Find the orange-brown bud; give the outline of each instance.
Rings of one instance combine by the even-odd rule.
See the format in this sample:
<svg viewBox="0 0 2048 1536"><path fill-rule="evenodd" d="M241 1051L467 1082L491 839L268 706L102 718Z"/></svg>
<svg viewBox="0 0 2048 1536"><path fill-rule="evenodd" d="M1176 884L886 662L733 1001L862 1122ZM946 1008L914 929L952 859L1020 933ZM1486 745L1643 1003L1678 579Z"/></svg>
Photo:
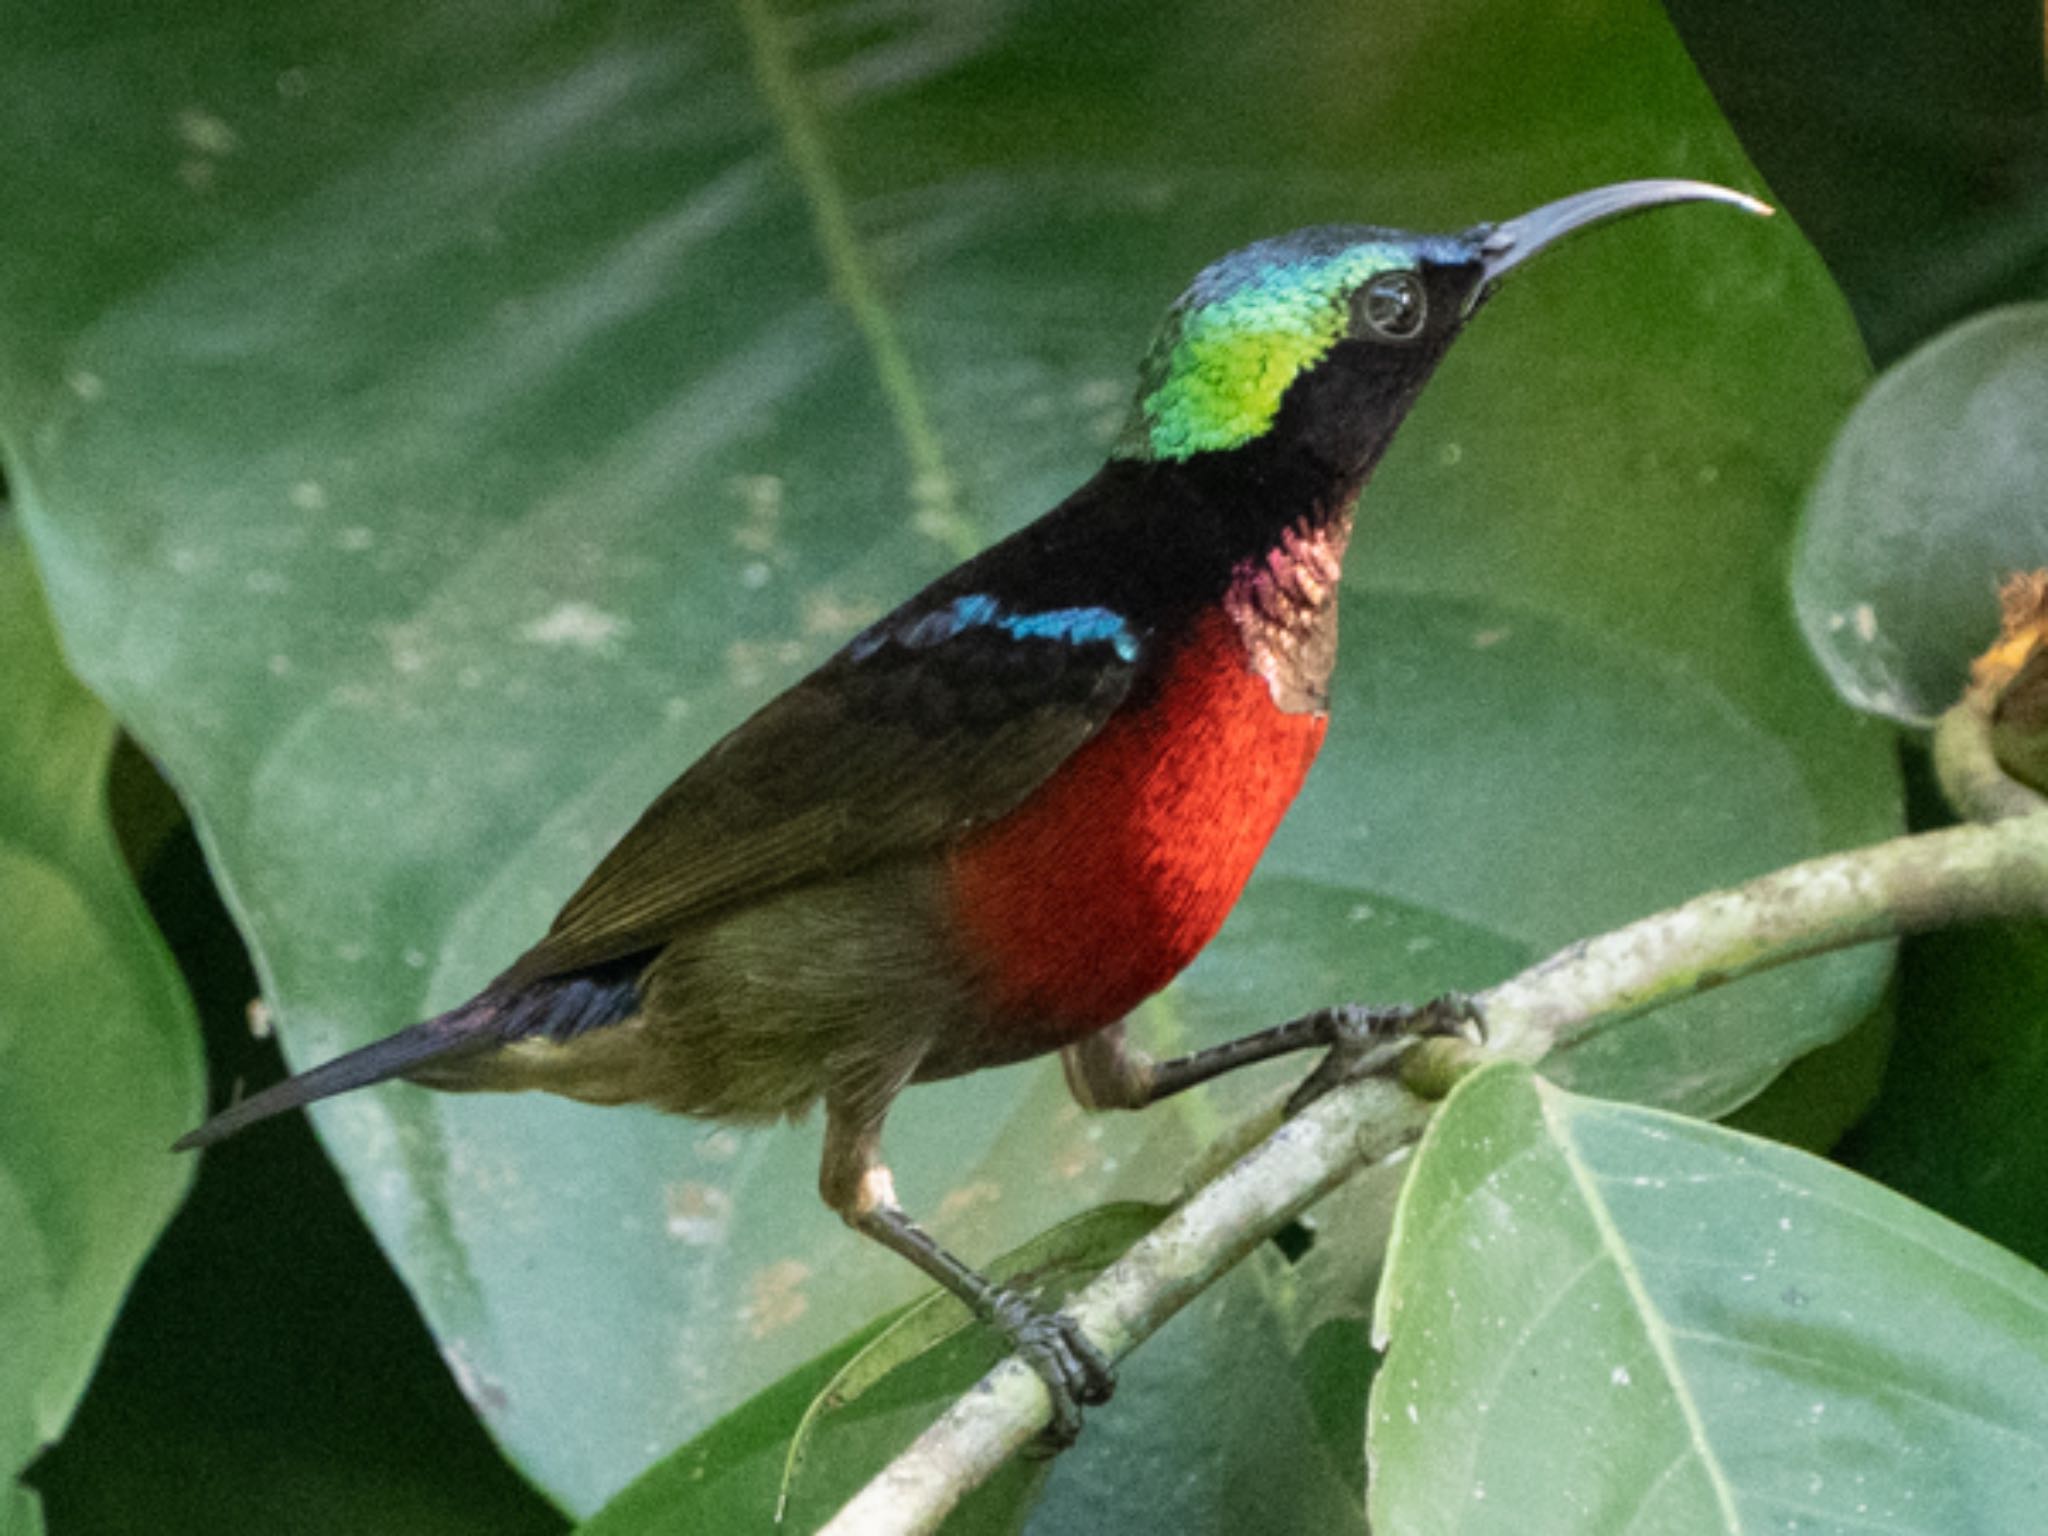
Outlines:
<svg viewBox="0 0 2048 1536"><path fill-rule="evenodd" d="M1990 723L1992 752L2006 773L2038 790L2048 793L2048 569L2013 574L2001 588L2002 621L2000 639L1972 663L1970 694Z"/></svg>

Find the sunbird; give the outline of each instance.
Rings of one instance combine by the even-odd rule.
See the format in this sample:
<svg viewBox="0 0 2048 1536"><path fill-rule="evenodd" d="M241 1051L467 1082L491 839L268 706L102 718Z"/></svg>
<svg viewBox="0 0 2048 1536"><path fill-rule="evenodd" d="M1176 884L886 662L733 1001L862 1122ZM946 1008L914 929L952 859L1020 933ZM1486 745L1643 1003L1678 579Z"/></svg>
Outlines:
<svg viewBox="0 0 2048 1536"><path fill-rule="evenodd" d="M1086 1108L1138 1108L1252 1061L1311 1046L1358 1053L1354 1015L1339 1009L1188 1056L1156 1061L1126 1041L1122 1020L1187 966L1223 924L1324 743L1342 571L1360 492L1446 350L1507 273L1570 234L1621 215L1696 200L1770 213L1756 198L1706 183L1661 178L1604 186L1454 235L1420 235L1355 224L1314 227L1254 243L1207 266L1171 307L1142 365L1134 404L1104 466L1057 507L919 590L719 741L655 800L570 898L544 937L466 1003L236 1102L176 1144L204 1147L263 1117L390 1078L448 1091L542 1089L595 1104L646 1103L682 1115L759 1122L826 1108L819 1191L850 1225L906 1257L1003 1333L1047 1382L1055 1442L1073 1439L1082 1406L1109 1397L1112 1363L1064 1316L988 1279L940 1247L900 1206L880 1145L889 1107L907 1086L1059 1051L1071 1090Z"/></svg>

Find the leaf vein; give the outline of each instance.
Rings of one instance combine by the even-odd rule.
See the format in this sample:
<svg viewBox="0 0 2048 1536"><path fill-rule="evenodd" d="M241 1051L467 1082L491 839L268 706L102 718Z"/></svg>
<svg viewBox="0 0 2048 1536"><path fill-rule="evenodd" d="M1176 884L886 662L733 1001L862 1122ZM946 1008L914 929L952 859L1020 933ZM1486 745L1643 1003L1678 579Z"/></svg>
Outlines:
<svg viewBox="0 0 2048 1536"><path fill-rule="evenodd" d="M979 531L959 509L943 449L906 350L871 273L816 115L794 65L786 29L768 0L734 0L748 43L754 74L810 210L814 233L837 295L848 310L873 362L880 388L910 461L916 528L942 543L957 560L974 553L983 541Z"/></svg>

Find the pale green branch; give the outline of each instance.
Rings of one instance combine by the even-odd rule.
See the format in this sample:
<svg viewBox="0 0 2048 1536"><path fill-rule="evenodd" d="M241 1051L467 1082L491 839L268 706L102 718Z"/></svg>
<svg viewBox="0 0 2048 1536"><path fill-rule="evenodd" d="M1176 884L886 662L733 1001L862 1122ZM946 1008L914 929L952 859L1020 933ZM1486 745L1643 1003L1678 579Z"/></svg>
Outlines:
<svg viewBox="0 0 2048 1536"><path fill-rule="evenodd" d="M2048 797L2007 774L1994 753L1993 735L1982 700L1972 695L1946 712L1937 723L1933 740L1934 766L1945 797L1959 813L1977 821L1996 821L2048 808Z"/></svg>

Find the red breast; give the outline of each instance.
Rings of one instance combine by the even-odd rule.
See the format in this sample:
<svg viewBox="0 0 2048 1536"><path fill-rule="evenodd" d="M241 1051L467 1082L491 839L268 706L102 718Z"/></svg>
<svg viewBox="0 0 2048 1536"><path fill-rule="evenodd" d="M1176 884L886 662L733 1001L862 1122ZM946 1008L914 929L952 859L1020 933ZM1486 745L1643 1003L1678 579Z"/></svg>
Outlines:
<svg viewBox="0 0 2048 1536"><path fill-rule="evenodd" d="M1284 713L1249 664L1236 626L1221 609L1199 621L1145 704L1121 712L1011 814L965 841L950 858L949 883L957 931L982 975L1002 1027L1029 1031L1019 1055L1058 1047L1120 1018L1182 970L1219 930L1309 770L1327 729L1324 713Z"/></svg>

